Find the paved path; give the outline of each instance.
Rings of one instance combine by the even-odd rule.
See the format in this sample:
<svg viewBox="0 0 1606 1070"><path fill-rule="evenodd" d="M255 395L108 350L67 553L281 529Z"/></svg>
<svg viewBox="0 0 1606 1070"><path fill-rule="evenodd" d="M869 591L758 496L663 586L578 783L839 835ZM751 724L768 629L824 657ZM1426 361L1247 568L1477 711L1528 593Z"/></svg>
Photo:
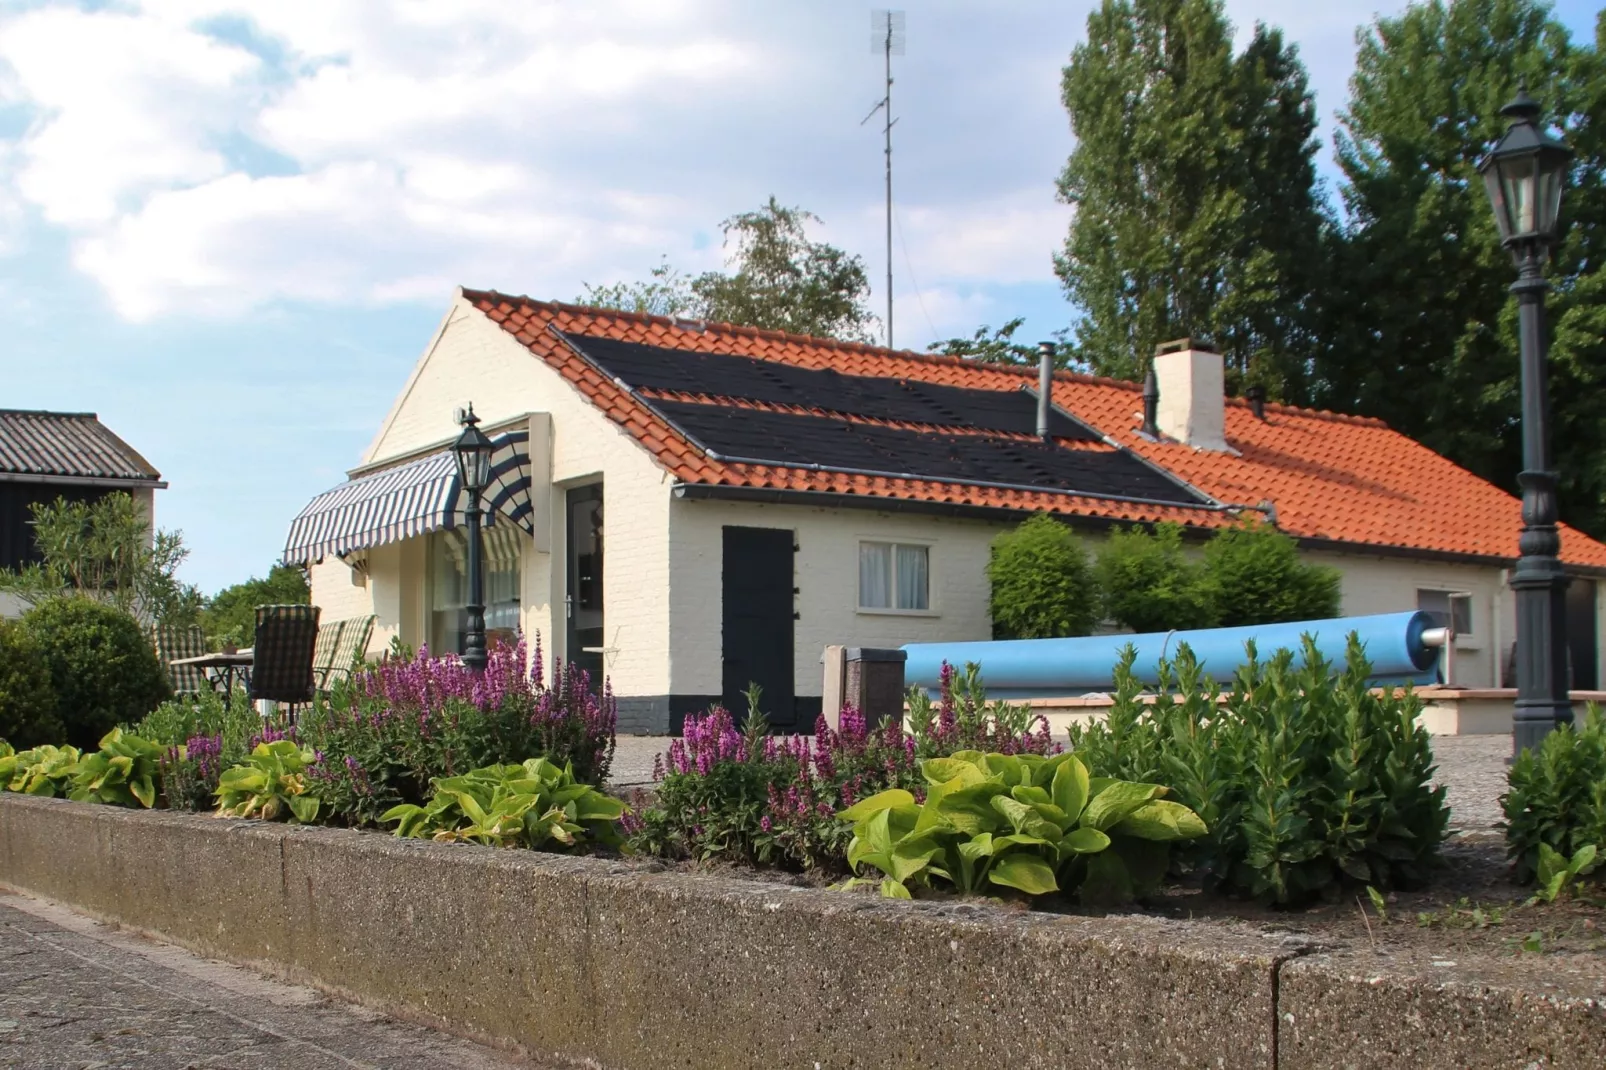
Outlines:
<svg viewBox="0 0 1606 1070"><path fill-rule="evenodd" d="M1433 747L1438 768L1437 781L1447 785L1453 813L1452 828L1470 830L1494 829L1502 817L1498 798L1506 789L1506 761L1510 755L1512 737L1508 735L1434 736ZM616 789L652 785L653 758L667 750L669 737L620 735L618 739L610 785Z"/></svg>
<svg viewBox="0 0 1606 1070"><path fill-rule="evenodd" d="M278 983L233 966L199 958L180 949L120 932L30 898L0 894L0 1067L33 1070L351 1070L356 1067L407 1070L507 1070L537 1066L510 1055L331 1000L310 989Z"/></svg>

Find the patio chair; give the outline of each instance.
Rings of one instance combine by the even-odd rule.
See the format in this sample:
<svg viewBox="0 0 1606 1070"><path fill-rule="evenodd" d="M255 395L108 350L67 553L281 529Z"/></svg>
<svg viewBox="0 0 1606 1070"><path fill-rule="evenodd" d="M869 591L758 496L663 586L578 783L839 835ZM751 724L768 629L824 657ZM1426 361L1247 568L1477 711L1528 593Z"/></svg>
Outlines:
<svg viewBox="0 0 1606 1070"><path fill-rule="evenodd" d="M150 637L154 650L166 673L175 694L197 694L209 691L210 685L203 669L192 665L174 666L172 661L203 655L208 652L203 631L200 626L151 625Z"/></svg>
<svg viewBox="0 0 1606 1070"><path fill-rule="evenodd" d="M375 614L351 619L341 622L343 628L331 662L319 684L320 690L327 690L338 682L349 678L354 668L366 658L367 648L376 620Z"/></svg>
<svg viewBox="0 0 1606 1070"><path fill-rule="evenodd" d="M326 690L330 674L338 663L338 651L341 644L342 634L348 622L344 620L339 620L319 625L313 653L313 666L315 687L320 691Z"/></svg>
<svg viewBox="0 0 1606 1070"><path fill-rule="evenodd" d="M318 633L319 607L306 605L265 605L256 607L256 629L249 695L252 700L266 700L293 705L310 702L315 693L314 652Z"/></svg>

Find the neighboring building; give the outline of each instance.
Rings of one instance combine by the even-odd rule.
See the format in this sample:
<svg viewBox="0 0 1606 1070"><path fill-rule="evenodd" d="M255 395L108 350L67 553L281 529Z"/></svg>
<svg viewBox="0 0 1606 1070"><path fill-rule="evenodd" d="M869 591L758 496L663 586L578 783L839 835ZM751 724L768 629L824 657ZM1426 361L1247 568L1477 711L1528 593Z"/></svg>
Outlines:
<svg viewBox="0 0 1606 1070"><path fill-rule="evenodd" d="M147 517L153 517L154 491L168 486L149 462L90 413L63 413L27 410L0 410L0 568L15 569L40 560L31 528L31 505L59 500L91 501L115 491L128 492ZM23 607L7 595L0 594L0 617L17 615Z"/></svg>
<svg viewBox="0 0 1606 1070"><path fill-rule="evenodd" d="M1036 509L1056 513L1095 540L1114 523L1173 520L1204 532L1262 514L1343 575L1342 610L1348 615L1421 608L1453 618L1460 632L1454 682L1490 687L1514 638L1513 597L1505 585L1520 522L1519 501L1375 420L1223 398L1221 358L1199 346L1159 358L1158 435L1145 434L1137 385L1062 372L1055 377L1049 442L1036 437L1036 371L746 329L546 303L490 292L460 291L349 482L317 498L292 525L284 561L311 566L312 594L327 619L377 613L374 650L392 639L452 650L461 642L464 612L460 494L450 453L459 409L470 403L500 447L488 547L489 626L541 637L547 651L607 673L620 702L622 731L668 731L714 700L735 703L749 680L759 681L778 727L806 727L819 707L821 650L828 644L875 646L988 637L988 541ZM1570 596L1575 686L1599 684L1598 578L1606 574L1606 546L1564 528L1563 557L1576 578Z"/></svg>

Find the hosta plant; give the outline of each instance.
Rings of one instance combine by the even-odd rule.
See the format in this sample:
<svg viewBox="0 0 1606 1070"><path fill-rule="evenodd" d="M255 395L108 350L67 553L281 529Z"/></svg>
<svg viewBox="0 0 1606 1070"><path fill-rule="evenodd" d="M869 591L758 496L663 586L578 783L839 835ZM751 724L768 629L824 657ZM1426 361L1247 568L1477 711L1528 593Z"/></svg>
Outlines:
<svg viewBox="0 0 1606 1070"><path fill-rule="evenodd" d="M571 765L559 767L545 758L534 758L521 764L491 765L459 776L434 779L432 799L425 805L401 804L384 813L382 821L397 823L396 836L426 837L445 842L467 841L491 846L565 850L594 842L616 846L621 842L616 823L626 810L625 803L575 779Z"/></svg>
<svg viewBox="0 0 1606 1070"><path fill-rule="evenodd" d="M78 763L82 753L75 747L44 745L0 759L0 789L45 797L53 797L66 794L73 767Z"/></svg>
<svg viewBox="0 0 1606 1070"><path fill-rule="evenodd" d="M162 748L156 744L115 727L102 737L97 751L84 754L72 768L67 794L71 800L126 806L140 805L148 809L155 804Z"/></svg>
<svg viewBox="0 0 1606 1070"><path fill-rule="evenodd" d="M880 872L882 894L908 899L911 887L943 882L963 893L977 893L990 883L1037 895L1063 890L1075 891L1085 902L1118 902L1156 890L1167 869L1170 842L1204 836L1208 830L1199 816L1185 806L1164 798L1167 787L1091 777L1080 759L1068 753L1051 756L960 751L947 758L927 759L920 768L928 786L923 803L903 789L890 789L856 803L838 816L855 823L847 860L856 873L867 864Z"/></svg>
<svg viewBox="0 0 1606 1070"><path fill-rule="evenodd" d="M219 816L276 820L287 816L300 823L311 823L317 819L321 801L309 793L305 770L315 762L315 754L286 738L258 744L243 763L222 773L216 792Z"/></svg>

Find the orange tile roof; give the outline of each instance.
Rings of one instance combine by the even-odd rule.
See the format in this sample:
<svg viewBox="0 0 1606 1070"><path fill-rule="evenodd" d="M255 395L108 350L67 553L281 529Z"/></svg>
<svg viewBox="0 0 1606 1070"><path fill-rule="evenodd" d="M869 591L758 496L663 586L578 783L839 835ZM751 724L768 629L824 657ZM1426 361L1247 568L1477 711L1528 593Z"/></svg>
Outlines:
<svg viewBox="0 0 1606 1070"><path fill-rule="evenodd" d="M1226 438L1235 453L1209 452L1140 435L1140 388L1126 382L1060 371L1055 377L1054 402L1112 440L1224 504L1251 507L1271 502L1279 529L1297 537L1365 547L1514 560L1520 519L1519 500L1377 420L1267 403L1263 420L1238 398L1226 401ZM1037 377L1034 368L1005 366L720 324L703 324L464 289L464 297L577 387L582 394L647 448L682 483L835 494L1145 522L1173 520L1198 529L1233 525L1239 514L1221 509L1158 505L940 481L869 476L822 470L722 462L709 457L625 389L577 355L549 330L701 352L738 355L849 374L899 377L974 389L1014 390ZM1562 558L1571 565L1606 569L1606 546L1563 524Z"/></svg>

